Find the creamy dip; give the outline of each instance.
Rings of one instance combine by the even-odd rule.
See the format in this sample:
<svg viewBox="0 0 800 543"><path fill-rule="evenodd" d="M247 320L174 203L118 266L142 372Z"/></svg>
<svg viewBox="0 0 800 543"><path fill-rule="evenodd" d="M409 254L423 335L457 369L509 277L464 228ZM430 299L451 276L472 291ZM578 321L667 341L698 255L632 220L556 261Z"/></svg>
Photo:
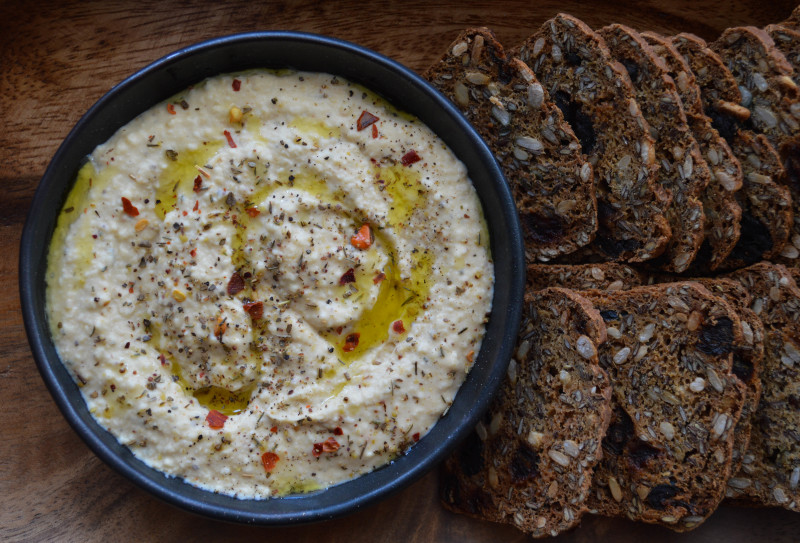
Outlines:
<svg viewBox="0 0 800 543"><path fill-rule="evenodd" d="M262 498L323 488L386 464L418 441L447 410L479 351L492 298L493 272L480 204L464 167L442 141L423 124L362 87L330 75L293 72L253 71L211 78L136 118L90 155L62 209L51 245L47 273L47 310L58 354L73 374L95 419L146 464L199 487L243 498Z"/></svg>

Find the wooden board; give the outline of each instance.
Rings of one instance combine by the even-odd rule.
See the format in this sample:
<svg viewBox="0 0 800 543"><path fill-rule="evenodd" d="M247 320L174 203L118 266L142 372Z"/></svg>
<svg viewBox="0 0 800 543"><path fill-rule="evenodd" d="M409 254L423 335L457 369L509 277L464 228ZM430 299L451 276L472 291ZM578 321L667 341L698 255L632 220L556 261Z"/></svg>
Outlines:
<svg viewBox="0 0 800 543"><path fill-rule="evenodd" d="M345 518L304 527L269 529L231 525L200 518L159 502L104 465L84 445L60 415L36 371L23 330L17 292L18 243L26 214L39 179L59 144L83 113L114 84L170 51L209 38L237 32L272 29L309 31L345 39L371 48L420 71L438 58L460 29L481 24L493 29L502 43L512 47L559 10L574 14L595 28L615 21L668 34L686 30L712 40L727 26L750 24L760 26L784 19L795 5L787 1L652 0L611 3L567 1L441 2L340 1L321 4L309 1L207 2L164 0L65 2L4 0L0 5L0 119L0 302L0 541L189 541L205 539L290 539L297 542L378 541L507 542L529 540L514 528L471 520L445 511L437 502L435 473L382 503ZM703 527L682 537L660 528L601 518L587 518L580 528L558 539L567 542L611 541L690 541L694 542L797 541L800 537L800 515L777 509L739 509L723 507Z"/></svg>

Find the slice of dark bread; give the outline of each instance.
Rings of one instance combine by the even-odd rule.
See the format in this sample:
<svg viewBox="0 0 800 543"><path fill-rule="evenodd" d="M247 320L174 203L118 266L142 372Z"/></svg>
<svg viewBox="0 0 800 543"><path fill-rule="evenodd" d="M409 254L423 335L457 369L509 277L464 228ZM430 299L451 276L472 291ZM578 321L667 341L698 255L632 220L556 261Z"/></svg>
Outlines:
<svg viewBox="0 0 800 543"><path fill-rule="evenodd" d="M713 175L713 179L701 196L705 215L705 239L692 267L693 271L706 272L716 270L734 248L740 237L741 208L734 194L742 187L743 177L741 166L728 145L711 124L711 120L704 113L699 89L694 75L685 59L665 37L652 32L642 32L642 36L664 62L680 96L689 126Z"/></svg>
<svg viewBox="0 0 800 543"><path fill-rule="evenodd" d="M791 193L793 208L793 223L791 237L784 247L780 256L773 257L773 261L795 268L800 267L800 138L795 138L783 144L780 151L785 173L785 184ZM769 25L764 29L774 41L775 46L792 66L793 70L792 77L795 84L800 84L800 30L791 29L778 25ZM800 118L800 106L795 106L792 113L795 118Z"/></svg>
<svg viewBox="0 0 800 543"><path fill-rule="evenodd" d="M591 166L582 154L578 140L547 92L526 65L517 59L509 59L491 31L485 28L465 30L456 38L442 58L428 69L423 75L458 106L487 142L500 164L512 190L519 210L529 262L547 261L557 256L573 252L593 239L597 226L597 207Z"/></svg>
<svg viewBox="0 0 800 543"><path fill-rule="evenodd" d="M733 351L742 343L740 319L731 306L695 282L652 285L619 292L582 291L606 320L608 340L599 350L600 363L614 383L615 412L603 443L604 455L596 470L589 506L598 513L665 525L676 531L690 530L703 522L715 509L724 496L725 482L730 474L735 426L740 416L744 399L744 388L732 372Z"/></svg>
<svg viewBox="0 0 800 543"><path fill-rule="evenodd" d="M760 400L762 387L760 378L764 355L764 327L760 320L750 308L751 296L741 284L731 279L719 278L692 278L691 280L699 283L709 290L712 294L721 298L727 302L735 309L741 320L743 343L734 350L732 372L746 386L746 395L741 416L734 430L734 444L731 474L738 472L749 445L753 418Z"/></svg>
<svg viewBox="0 0 800 543"><path fill-rule="evenodd" d="M756 502L768 506L779 506L800 512L800 438L797 433L800 426L800 291L787 269L782 266L764 262L730 273L730 277L740 282L752 296L750 308L761 320L765 328L761 400L753 423L750 444L739 471L728 482L730 496L746 503Z"/></svg>
<svg viewBox="0 0 800 543"><path fill-rule="evenodd" d="M800 31L800 6L797 6L791 13L784 21L780 22L782 26Z"/></svg>
<svg viewBox="0 0 800 543"><path fill-rule="evenodd" d="M658 172L657 180L663 188L672 194L672 202L665 212L672 232L672 237L664 253L654 263L666 271L678 273L684 272L694 260L705 237L705 217L700 197L711 180L711 173L689 126L675 83L669 75L666 65L636 31L624 25L612 24L596 30L609 48L613 58L626 68L642 113L650 128L650 135L654 138L656 162L661 166Z"/></svg>
<svg viewBox="0 0 800 543"><path fill-rule="evenodd" d="M800 197L800 157L796 154L800 145L800 92L794 78L794 69L767 32L759 28L748 26L727 29L710 47L717 52L736 79L743 97L742 104L751 110L750 123L755 131L765 135L781 157L782 177L773 179L786 183L786 175L796 180L789 187L794 198ZM793 265L800 253L794 245L790 243L781 247L781 251L771 254L769 259L781 255ZM794 201L792 215L800 210L800 204ZM800 233L792 220L789 226Z"/></svg>
<svg viewBox="0 0 800 543"><path fill-rule="evenodd" d="M792 222L791 197L788 190L777 183L784 175L779 156L763 135L754 133L747 128L751 111L740 104L742 97L737 82L718 55L708 47L702 39L690 34L680 34L670 39L672 44L685 58L692 69L701 92L704 111L712 120L712 124L727 141L743 170L744 180L743 189L735 194L742 209L740 239L727 259L719 268L730 269L745 266L776 255L780 254L788 238Z"/></svg>
<svg viewBox="0 0 800 543"><path fill-rule="evenodd" d="M654 142L634 96L630 80L623 66L614 61L602 39L580 20L565 14L560 14L546 22L519 47L511 51L530 66L572 126L594 168L598 207L599 229L593 245L607 260L637 262L653 259L663 253L672 231L663 215L669 203L669 195L655 182L658 166L655 161Z"/></svg>
<svg viewBox="0 0 800 543"><path fill-rule="evenodd" d="M607 374L598 367L597 348L605 339L605 326L598 312L586 299L567 289L552 288L525 295L525 315L515 360L510 363L507 379L489 411L460 449L444 463L441 484L442 501L447 509L479 518L511 524L535 537L554 536L577 525L586 508L584 502L590 490L593 469L602 453L600 443L610 420L611 387Z"/></svg>
<svg viewBox="0 0 800 543"><path fill-rule="evenodd" d="M781 52L786 60L791 66L793 70L791 77L796 85L800 84L800 54L800 30L796 29L788 28L779 24L773 24L765 27L764 30L772 39L775 47Z"/></svg>
<svg viewBox="0 0 800 543"><path fill-rule="evenodd" d="M619 263L596 263L579 265L543 264L531 265L527 266L527 291L535 291L550 287L562 287L577 290L597 289L606 290L625 290L643 284L643 279L641 273L628 265Z"/></svg>
<svg viewBox="0 0 800 543"><path fill-rule="evenodd" d="M721 268L733 269L749 265L764 259L774 258L781 254L790 236L793 223L792 200L789 189L776 181L784 176L784 171L779 155L763 134L756 134L747 130L739 130L733 140L731 146L734 153L740 160L745 174L743 190L736 194L743 208L742 223L742 233L739 242Z"/></svg>
<svg viewBox="0 0 800 543"><path fill-rule="evenodd" d="M715 41L709 44L710 48L718 54L737 82L742 96L741 105L748 108L751 113L749 121L755 132L764 134L773 146L780 152L782 145L800 135L800 92L793 78L793 68L786 58L776 47L771 37L764 30L750 26L729 28Z"/></svg>

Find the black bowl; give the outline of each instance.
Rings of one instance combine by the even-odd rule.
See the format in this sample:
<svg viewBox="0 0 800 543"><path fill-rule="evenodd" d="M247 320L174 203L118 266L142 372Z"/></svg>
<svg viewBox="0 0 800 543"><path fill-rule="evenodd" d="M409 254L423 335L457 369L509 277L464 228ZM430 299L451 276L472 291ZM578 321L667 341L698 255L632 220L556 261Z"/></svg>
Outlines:
<svg viewBox="0 0 800 543"><path fill-rule="evenodd" d="M22 235L19 272L21 301L26 331L39 371L64 416L95 454L123 475L161 499L195 513L234 522L270 525L301 523L327 519L356 511L411 484L441 461L473 428L503 379L519 327L524 285L523 243L513 200L498 165L484 142L453 105L415 73L388 58L361 47L331 38L292 32L258 32L218 38L171 53L128 78L108 92L80 119L54 156L37 189ZM446 415L407 453L380 469L321 491L267 500L243 500L204 491L146 466L93 419L73 379L59 359L49 333L45 309L45 277L47 249L61 207L86 156L136 116L170 96L212 75L255 68L289 68L340 75L378 92L396 106L420 118L445 141L466 166L480 198L488 225L496 276L493 307L485 338L474 366Z"/></svg>

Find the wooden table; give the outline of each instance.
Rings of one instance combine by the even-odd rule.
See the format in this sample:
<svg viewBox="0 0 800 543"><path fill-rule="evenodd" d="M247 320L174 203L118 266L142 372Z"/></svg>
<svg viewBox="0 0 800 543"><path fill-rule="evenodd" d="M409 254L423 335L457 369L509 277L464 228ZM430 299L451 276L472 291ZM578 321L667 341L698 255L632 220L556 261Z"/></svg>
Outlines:
<svg viewBox="0 0 800 543"><path fill-rule="evenodd" d="M0 5L0 268L0 463L0 541L189 541L209 539L254 540L287 539L298 542L365 541L451 541L456 542L522 541L528 538L513 528L469 519L445 511L437 501L435 472L389 500L345 518L304 527L271 529L237 526L203 519L160 502L132 484L98 460L67 425L43 385L30 354L22 324L17 291L18 242L36 185L62 139L90 106L121 79L172 50L206 39L235 32L275 29L315 32L349 40L376 50L420 71L439 57L460 29L481 24L493 29L502 43L512 47L559 10L573 13L595 28L613 22L669 33L688 31L712 40L727 26L750 24L760 26L783 19L793 9L792 1L657 0L582 4L576 1L432 2L346 1L319 5L313 1L199 2L164 0L65 2L4 0ZM709 521L691 534L677 535L660 528L601 518L586 518L579 529L560 537L559 541L728 541L800 541L800 515L777 509L739 509L722 507Z"/></svg>

